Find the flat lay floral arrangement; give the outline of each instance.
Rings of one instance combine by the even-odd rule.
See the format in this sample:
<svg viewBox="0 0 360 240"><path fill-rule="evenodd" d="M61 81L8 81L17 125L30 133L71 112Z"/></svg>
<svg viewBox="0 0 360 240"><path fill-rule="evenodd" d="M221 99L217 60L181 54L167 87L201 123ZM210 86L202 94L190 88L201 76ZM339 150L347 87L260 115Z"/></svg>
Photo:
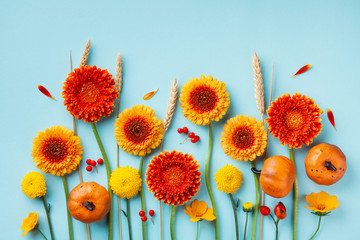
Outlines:
<svg viewBox="0 0 360 240"><path fill-rule="evenodd" d="M114 78L106 69L86 65L90 49L90 41L88 41L78 68L72 69L63 83L62 92L63 103L73 119L73 128L69 129L63 126L47 126L34 137L31 154L35 165L40 171L25 173L21 184L22 192L30 199L40 198L45 208L28 213L21 226L24 236L30 231L37 231L46 239L54 239L54 233L57 229L52 224L51 205L46 200L47 185L43 174L55 175L62 178L65 200L57 199L67 212L67 221L70 240L74 239L72 221L76 220L84 223L87 231L87 239L91 239L90 232L90 223L97 222L107 218L108 230L108 239L121 239L121 235L127 234L132 240L131 218L139 218L141 222L142 239L147 240L147 224L160 224L161 232L161 239L175 239L175 215L177 211L184 211L189 217L189 221L196 223L197 232L193 239L199 239L200 224L212 224L214 239L220 239L220 228L217 207L218 203L214 195L214 190L229 195L228 202L222 204L228 206L234 213L233 219L228 222L226 231L233 231L233 238L254 240L257 234L263 239L263 217L271 218L275 226L275 240L281 235L281 221L292 221L292 238L296 240L298 236L298 211L309 211L318 217L318 225L311 229L300 229L309 233L308 239L317 239L320 227L325 228L321 221L340 205L335 195L330 195L324 191L310 192L306 195L307 209L299 209L299 186L296 171L296 165L305 164L306 175L318 185L333 185L342 178L347 168L346 157L339 147L328 143L312 144L314 139L324 130L321 120L330 121L334 128L326 131L335 131L335 118L331 110L327 108L327 114L315 104L315 100L298 92L292 94L286 93L272 100L273 77L271 84L269 106L265 105L263 80L259 57L254 53L252 65L254 73L255 99L261 119L236 113L235 117L229 118L223 128L219 142L213 141L213 122L223 118L232 102L224 83L211 76L202 75L189 79L179 90L176 78L172 85L166 113L164 119L159 119L153 109L144 105L129 106L120 112L120 104L122 85L122 59L119 53L116 64L116 74ZM208 141L207 154L201 159L196 159L189 153L176 151L176 144L173 150L163 150L163 142L167 141L166 134L173 119L178 100L187 120L208 130L208 137L202 137L200 141ZM110 116L114 111L117 116L114 125L114 148L117 152L116 169L111 169L108 157L97 129L101 124L97 123L101 118ZM82 155L86 150L81 144L81 136L77 135L76 120L82 120L90 125L102 155L99 159L82 159ZM233 160L249 162L243 171L252 171L253 179L244 179L243 174L235 164L226 164L211 175L212 161L212 149L215 144L221 145L223 152ZM255 202L246 202L242 204L233 196L245 181L254 181L254 190ZM97 171L101 165L105 166L108 185L102 186L95 182L82 182L82 171ZM268 156L267 142L270 137L278 138L284 148L288 148L290 153L286 156L276 155ZM120 166L119 150L139 157L139 167ZM182 143L188 141L195 145L201 138L186 127L181 127L176 131L185 137ZM159 202L159 212L147 208L144 191L149 190ZM293 153L304 145L311 146L304 162L295 160ZM122 228L119 224L119 237L113 234L115 217L127 217L127 228ZM66 175L78 171L79 184L72 189L68 189ZM131 214L130 208L131 199L139 194L141 201L138 213ZM206 188L210 199L209 204L196 196L200 188ZM287 209L280 199L293 194L293 209ZM300 68L292 77L300 78L312 67L308 64ZM162 208L171 207L171 219L162 219ZM278 204L271 206L266 205L266 195L279 199ZM163 221L170 222L170 236L163 235ZM55 100L45 86L38 85L38 90L46 96ZM156 96L157 89L142 96L145 101ZM39 213L46 215L48 223L38 222ZM244 227L238 224L239 215L246 219ZM126 208L120 208L120 198L126 199ZM255 161L264 163L261 169L255 165ZM50 231L46 233L42 228L47 223ZM151 152L160 147L160 153L156 155ZM211 189L211 181L216 183L217 189ZM200 173L200 165L205 165L205 171ZM151 159L148 165L144 164L144 158ZM113 198L117 198L117 205L113 205ZM201 179L205 179L205 185L201 185Z"/></svg>

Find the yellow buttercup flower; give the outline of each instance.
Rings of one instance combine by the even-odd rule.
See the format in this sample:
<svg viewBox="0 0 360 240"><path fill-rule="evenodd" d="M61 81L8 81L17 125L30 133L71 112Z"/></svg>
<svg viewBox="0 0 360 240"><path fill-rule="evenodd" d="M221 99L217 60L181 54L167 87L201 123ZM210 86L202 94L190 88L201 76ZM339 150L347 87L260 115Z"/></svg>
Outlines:
<svg viewBox="0 0 360 240"><path fill-rule="evenodd" d="M225 166L221 168L215 173L215 177L214 179L217 185L217 189L226 193L230 194L234 193L238 190L242 183L242 172L235 167L231 165L226 164Z"/></svg>
<svg viewBox="0 0 360 240"><path fill-rule="evenodd" d="M327 193L323 191L322 191L318 193L311 193L310 195L306 195L306 200L310 206L304 206L310 210L314 211L316 215L316 213L320 214L324 214L333 210L337 208L340 204L337 200L337 196L333 195L331 196Z"/></svg>
<svg viewBox="0 0 360 240"><path fill-rule="evenodd" d="M216 218L213 213L213 209L208 208L208 207L205 201L198 201L196 198L196 200L192 202L191 206L185 205L186 209L184 211L187 215L191 217L190 221L192 222L196 222L201 220L204 219L208 221L212 221L216 219Z"/></svg>
<svg viewBox="0 0 360 240"><path fill-rule="evenodd" d="M253 212L254 208L254 206L251 202L247 202L243 204L243 211L246 212Z"/></svg>
<svg viewBox="0 0 360 240"><path fill-rule="evenodd" d="M256 156L261 156L264 152L267 145L267 133L262 122L248 116L239 115L228 120L224 126L224 130L221 135L221 144L225 153L233 159L240 161L251 161L255 160Z"/></svg>
<svg viewBox="0 0 360 240"><path fill-rule="evenodd" d="M127 166L125 167L120 167L115 170L111 175L110 182L110 186L114 193L122 198L126 198L129 199L137 195L141 188L141 181L142 181L140 176L138 170L132 167Z"/></svg>
<svg viewBox="0 0 360 240"><path fill-rule="evenodd" d="M37 172L31 171L33 172L30 172L24 177L22 182L21 185L23 193L28 197L32 199L36 197L43 197L46 193L47 187L46 189L46 184L45 179L43 175Z"/></svg>
<svg viewBox="0 0 360 240"><path fill-rule="evenodd" d="M22 225L19 227L24 231L21 236L22 237L26 235L29 231L34 230L37 226L38 217L38 213L34 212L30 212L32 213L29 213L28 217L24 218L23 221Z"/></svg>
<svg viewBox="0 0 360 240"><path fill-rule="evenodd" d="M185 83L182 88L179 100L183 109L183 113L186 118L194 123L198 125L208 125L212 120L219 121L225 114L228 108L230 103L229 94L226 90L226 85L222 82L215 79L211 76L206 77L203 75L201 75L200 79L196 78L190 79L189 82Z"/></svg>

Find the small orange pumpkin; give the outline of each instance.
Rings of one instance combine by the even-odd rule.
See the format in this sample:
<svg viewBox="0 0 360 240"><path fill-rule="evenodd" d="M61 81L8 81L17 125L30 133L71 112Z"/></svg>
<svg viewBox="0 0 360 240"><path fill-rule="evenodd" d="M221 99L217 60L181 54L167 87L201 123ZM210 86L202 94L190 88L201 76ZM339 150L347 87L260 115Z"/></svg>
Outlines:
<svg viewBox="0 0 360 240"><path fill-rule="evenodd" d="M72 217L84 223L89 223L101 221L106 215L110 209L110 196L108 192L104 187L100 185L95 182L83 182L76 186L70 193L67 206Z"/></svg>
<svg viewBox="0 0 360 240"><path fill-rule="evenodd" d="M277 155L278 156L273 156L265 160L260 176L260 183L261 187L265 193L273 197L278 198L282 198L289 194L293 186L294 181L295 177L295 166L288 158L283 156Z"/></svg>
<svg viewBox="0 0 360 240"><path fill-rule="evenodd" d="M329 144L325 143L321 143L311 148L308 154L305 159L305 166L306 172L309 178L318 184L323 185L331 185L335 183L341 179L345 173L347 168L346 163L346 158L341 149L334 145Z"/></svg>

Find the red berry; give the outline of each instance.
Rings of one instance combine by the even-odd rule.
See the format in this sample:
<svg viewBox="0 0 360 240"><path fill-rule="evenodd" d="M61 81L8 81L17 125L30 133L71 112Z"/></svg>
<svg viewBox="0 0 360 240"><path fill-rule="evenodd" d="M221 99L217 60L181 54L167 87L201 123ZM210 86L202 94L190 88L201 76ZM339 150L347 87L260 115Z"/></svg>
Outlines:
<svg viewBox="0 0 360 240"><path fill-rule="evenodd" d="M183 127L183 131L186 135L188 132L188 128L187 127Z"/></svg>
<svg viewBox="0 0 360 240"><path fill-rule="evenodd" d="M91 170L92 172L92 167L91 166L87 166L86 169L86 170L90 172Z"/></svg>
<svg viewBox="0 0 360 240"><path fill-rule="evenodd" d="M103 159L99 158L97 161L98 164L103 164Z"/></svg>
<svg viewBox="0 0 360 240"><path fill-rule="evenodd" d="M200 139L201 138L197 135L193 137L197 138L196 139L198 142Z"/></svg>
<svg viewBox="0 0 360 240"><path fill-rule="evenodd" d="M151 209L149 212L149 214L151 217L154 216L155 213L154 210Z"/></svg>
<svg viewBox="0 0 360 240"><path fill-rule="evenodd" d="M274 212L277 217L277 218L281 219L285 219L286 217L286 208L282 202L280 202L275 206L274 211Z"/></svg>
<svg viewBox="0 0 360 240"><path fill-rule="evenodd" d="M266 206L261 206L260 209L261 214L264 216L268 216L270 213L270 209Z"/></svg>
<svg viewBox="0 0 360 240"><path fill-rule="evenodd" d="M91 163L92 166L96 166L96 161L92 160Z"/></svg>
<svg viewBox="0 0 360 240"><path fill-rule="evenodd" d="M190 139L192 140L191 141L192 143L196 143L197 141L198 140L194 137Z"/></svg>
<svg viewBox="0 0 360 240"><path fill-rule="evenodd" d="M189 138L193 138L195 136L194 132L190 132L188 135Z"/></svg>
<svg viewBox="0 0 360 240"><path fill-rule="evenodd" d="M139 210L139 216L143 217L144 215L145 217L145 212L141 210L140 212Z"/></svg>
<svg viewBox="0 0 360 240"><path fill-rule="evenodd" d="M91 159L87 159L86 162L89 166L90 165L92 160Z"/></svg>
<svg viewBox="0 0 360 240"><path fill-rule="evenodd" d="M143 222L147 221L147 217L146 216L142 216L141 219Z"/></svg>
<svg viewBox="0 0 360 240"><path fill-rule="evenodd" d="M178 128L177 131L180 135L181 134L183 133L183 129L182 128Z"/></svg>

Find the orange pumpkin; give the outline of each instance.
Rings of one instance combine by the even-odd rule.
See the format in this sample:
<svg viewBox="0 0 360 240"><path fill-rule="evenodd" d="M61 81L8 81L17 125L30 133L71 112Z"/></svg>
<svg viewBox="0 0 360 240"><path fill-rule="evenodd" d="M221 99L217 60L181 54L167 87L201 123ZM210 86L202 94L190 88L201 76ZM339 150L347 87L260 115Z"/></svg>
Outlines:
<svg viewBox="0 0 360 240"><path fill-rule="evenodd" d="M67 206L72 217L84 223L89 223L101 221L106 215L110 209L110 196L108 192L104 187L100 185L95 182L83 182L76 186L70 193Z"/></svg>
<svg viewBox="0 0 360 240"><path fill-rule="evenodd" d="M295 176L295 166L288 158L283 156L277 155L278 156L273 156L265 160L260 176L260 183L261 187L265 193L273 197L278 198L282 198L289 194L292 188L294 182Z"/></svg>
<svg viewBox="0 0 360 240"><path fill-rule="evenodd" d="M308 154L305 159L305 166L306 172L309 178L318 184L323 185L331 185L335 183L341 179L345 173L347 168L346 163L346 158L341 149L334 145L329 144L325 143L321 143L311 148Z"/></svg>

